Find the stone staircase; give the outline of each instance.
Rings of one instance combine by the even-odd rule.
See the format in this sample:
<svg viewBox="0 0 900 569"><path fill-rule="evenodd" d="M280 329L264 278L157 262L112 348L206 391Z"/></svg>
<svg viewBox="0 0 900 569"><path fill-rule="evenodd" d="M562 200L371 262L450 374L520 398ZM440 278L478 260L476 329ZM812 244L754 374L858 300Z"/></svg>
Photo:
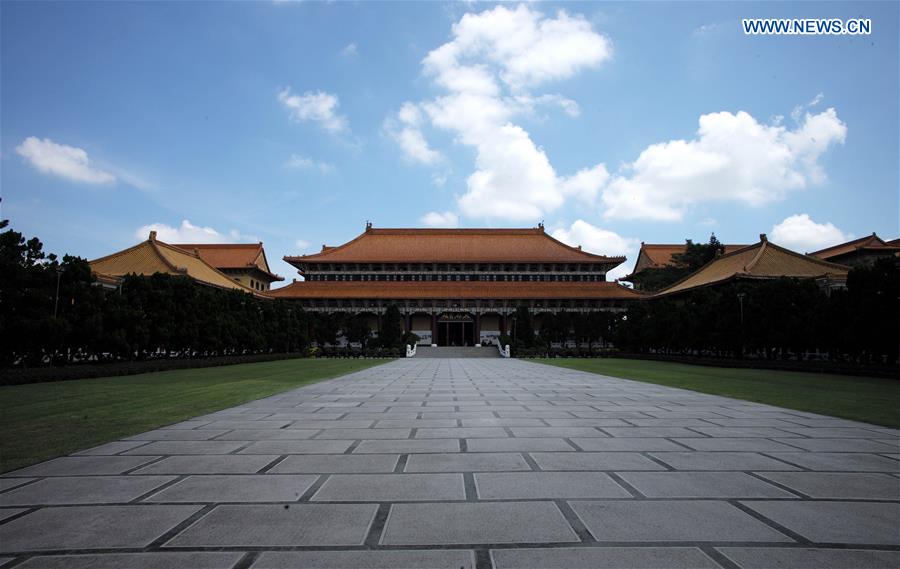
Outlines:
<svg viewBox="0 0 900 569"><path fill-rule="evenodd" d="M475 347L438 347L418 346L416 352L415 358L501 358L497 346L493 346Z"/></svg>

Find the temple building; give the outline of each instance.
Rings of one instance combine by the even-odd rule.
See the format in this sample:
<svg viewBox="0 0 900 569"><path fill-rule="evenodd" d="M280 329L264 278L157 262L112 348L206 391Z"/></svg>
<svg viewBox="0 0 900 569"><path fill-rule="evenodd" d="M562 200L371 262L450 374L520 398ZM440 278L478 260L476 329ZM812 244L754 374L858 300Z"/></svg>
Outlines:
<svg viewBox="0 0 900 569"><path fill-rule="evenodd" d="M784 278L813 279L824 289L842 288L846 286L846 281L849 270L847 266L825 261L809 255L800 254L769 242L765 234L761 234L759 242L724 254L711 261L698 270L656 293L652 298L675 295L703 287L714 286L737 280L770 280Z"/></svg>
<svg viewBox="0 0 900 569"><path fill-rule="evenodd" d="M688 243L676 244L650 244L642 242L634 268L630 274L619 280L632 283L636 290L645 290L644 279L649 275L648 271L675 265L675 256L685 253L688 247ZM729 253L738 250L748 245L724 245L725 253Z"/></svg>
<svg viewBox="0 0 900 569"><path fill-rule="evenodd" d="M891 241L884 241L873 232L871 235L827 248L809 254L820 259L853 267L870 265L880 258L900 257L900 239L895 239Z"/></svg>
<svg viewBox="0 0 900 569"><path fill-rule="evenodd" d="M224 272L205 259L200 251L210 245L185 245L177 246L158 241L156 231L151 231L147 240L123 250L89 262L92 271L99 285L109 288L117 287L124 276L133 274L150 276L156 273L161 273L179 276L186 276L204 285L250 293L263 298L267 298L259 288L251 287L249 282L241 282L245 274L261 279L275 277L265 283L282 278L269 272L267 264L257 265L257 257L252 252L242 256L240 260L254 258L253 266L246 265L231 267L238 262L237 255L230 259L227 254L211 258L215 262L222 262L227 269L236 271L229 275ZM247 246L259 251L264 264L265 257L261 243ZM227 248L240 248L245 246L228 244Z"/></svg>
<svg viewBox="0 0 900 569"><path fill-rule="evenodd" d="M256 291L269 291L272 282L283 281L285 278L272 272L268 264L262 242L253 244L174 244L173 246L197 255L207 263L227 275L236 282L246 286Z"/></svg>
<svg viewBox="0 0 900 569"><path fill-rule="evenodd" d="M418 335L420 344L469 346L490 343L509 330L511 317L517 307L526 306L533 315L535 328L540 330L542 313L563 311L624 310L628 301L643 297L640 293L606 280L606 273L623 262L625 258L592 254L567 245L546 234L543 225L526 229L378 229L367 223L365 232L341 246L325 246L316 254L283 257L296 268L304 279L270 292L270 296L294 300L310 311L363 313L371 316L371 328L377 329L379 316L391 304L397 305L404 317L405 329Z"/></svg>

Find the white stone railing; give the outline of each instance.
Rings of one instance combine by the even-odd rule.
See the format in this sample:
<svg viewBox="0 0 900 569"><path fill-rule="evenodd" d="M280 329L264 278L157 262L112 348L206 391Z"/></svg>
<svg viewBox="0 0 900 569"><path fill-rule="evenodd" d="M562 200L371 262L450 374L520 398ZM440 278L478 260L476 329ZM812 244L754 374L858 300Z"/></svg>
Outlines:
<svg viewBox="0 0 900 569"><path fill-rule="evenodd" d="M497 341L497 345L500 355L504 358L510 358L510 346L507 344L504 349L499 340Z"/></svg>
<svg viewBox="0 0 900 569"><path fill-rule="evenodd" d="M409 358L415 357L417 348L417 344L413 344L411 347L408 343L406 346L406 357Z"/></svg>

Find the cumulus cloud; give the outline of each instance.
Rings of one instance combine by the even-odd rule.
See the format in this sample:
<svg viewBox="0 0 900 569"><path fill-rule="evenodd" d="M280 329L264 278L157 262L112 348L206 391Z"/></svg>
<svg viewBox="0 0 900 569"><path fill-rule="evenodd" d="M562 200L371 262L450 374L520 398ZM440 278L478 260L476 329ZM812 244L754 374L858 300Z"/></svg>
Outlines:
<svg viewBox="0 0 900 569"><path fill-rule="evenodd" d="M773 227L769 235L772 242L790 249L800 252L809 252L818 250L851 240L853 236L842 231L830 222L818 223L811 219L807 213L791 215Z"/></svg>
<svg viewBox="0 0 900 569"><path fill-rule="evenodd" d="M844 142L848 130L832 107L816 115L806 114L801 124L792 130L780 125L762 125L746 112L719 112L700 116L697 136L691 140L675 140L651 145L619 175L614 176L603 190L601 199L605 208L604 215L608 218L667 220L680 220L688 207L695 203L713 201L733 201L752 206L758 206L782 198L787 192L823 182L825 176L818 160L830 146Z"/></svg>
<svg viewBox="0 0 900 569"><path fill-rule="evenodd" d="M116 177L111 173L94 166L86 151L80 148L57 143L49 139L40 139L30 135L14 150L34 167L43 172L59 176L73 181L91 184L110 184L116 181Z"/></svg>
<svg viewBox="0 0 900 569"><path fill-rule="evenodd" d="M322 174L329 174L335 171L334 165L326 162L317 161L307 157L297 154L292 154L290 158L286 161L285 166L296 169L307 170L317 170Z"/></svg>
<svg viewBox="0 0 900 569"><path fill-rule="evenodd" d="M395 117L389 117L384 124L385 130L399 145L406 159L410 161L427 165L432 165L442 160L442 155L431 148L426 140L422 131L423 117L420 108L412 102L405 102Z"/></svg>
<svg viewBox="0 0 900 569"><path fill-rule="evenodd" d="M434 164L438 155L426 143L423 132L423 113L433 127L454 133L457 142L476 149L475 170L467 179L467 191L457 199L462 214L473 217L505 219L518 221L533 220L557 208L571 195L589 198L597 195L600 166L589 168L569 178L558 175L543 149L536 145L526 130L512 121L517 117L531 113L537 105L557 105L569 116L577 116L580 110L576 102L559 95L532 95L531 91L544 83L566 79L587 68L595 67L611 57L612 49L609 39L593 30L590 23L581 16L571 16L563 10L550 18L525 4L512 9L500 6L478 13L468 13L452 26L452 39L429 53L422 62L424 72L443 93L434 99L418 103L406 103L393 119L395 137L407 157L425 164Z"/></svg>
<svg viewBox="0 0 900 569"><path fill-rule="evenodd" d="M358 47L356 43L348 43L341 51L342 55L350 57L358 55Z"/></svg>
<svg viewBox="0 0 900 569"><path fill-rule="evenodd" d="M623 237L612 231L600 228L578 218L569 228L559 228L551 233L552 237L571 246L581 245L583 250L596 254L614 256L623 255L628 256L628 260L632 266L640 245L639 239ZM607 280L611 281L626 275L630 272L629 265L623 264L607 273Z"/></svg>
<svg viewBox="0 0 900 569"><path fill-rule="evenodd" d="M150 231L156 231L158 240L168 243L193 243L197 244L239 242L256 242L260 240L255 236L242 234L236 230L232 230L225 234L221 233L210 226L196 226L186 219L179 226L175 227L162 223L154 223L142 226L135 231L134 236L141 241L147 239Z"/></svg>
<svg viewBox="0 0 900 569"><path fill-rule="evenodd" d="M321 91L312 92L308 91L301 95L293 94L288 87L278 93L278 99L289 112L292 119L298 122L314 122L327 131L333 133L340 133L348 130L348 122L345 116L336 113L339 106L339 100L336 95Z"/></svg>
<svg viewBox="0 0 900 569"><path fill-rule="evenodd" d="M443 212L430 212L424 215L420 220L421 223L427 227L442 228L454 228L458 227L459 219L458 215L449 211Z"/></svg>

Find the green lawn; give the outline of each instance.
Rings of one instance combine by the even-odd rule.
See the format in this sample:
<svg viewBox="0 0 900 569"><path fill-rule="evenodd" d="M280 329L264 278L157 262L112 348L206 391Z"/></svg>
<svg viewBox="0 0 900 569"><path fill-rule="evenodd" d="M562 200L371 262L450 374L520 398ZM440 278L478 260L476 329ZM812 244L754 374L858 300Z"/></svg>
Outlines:
<svg viewBox="0 0 900 569"><path fill-rule="evenodd" d="M722 368L663 362L625 359L554 359L531 360L551 365L729 397L892 427L900 427L900 380L826 374L755 369Z"/></svg>
<svg viewBox="0 0 900 569"><path fill-rule="evenodd" d="M383 363L387 360L325 359L292 359L269 362L149 373L137 375L76 380L0 387L0 473L221 409Z"/></svg>

